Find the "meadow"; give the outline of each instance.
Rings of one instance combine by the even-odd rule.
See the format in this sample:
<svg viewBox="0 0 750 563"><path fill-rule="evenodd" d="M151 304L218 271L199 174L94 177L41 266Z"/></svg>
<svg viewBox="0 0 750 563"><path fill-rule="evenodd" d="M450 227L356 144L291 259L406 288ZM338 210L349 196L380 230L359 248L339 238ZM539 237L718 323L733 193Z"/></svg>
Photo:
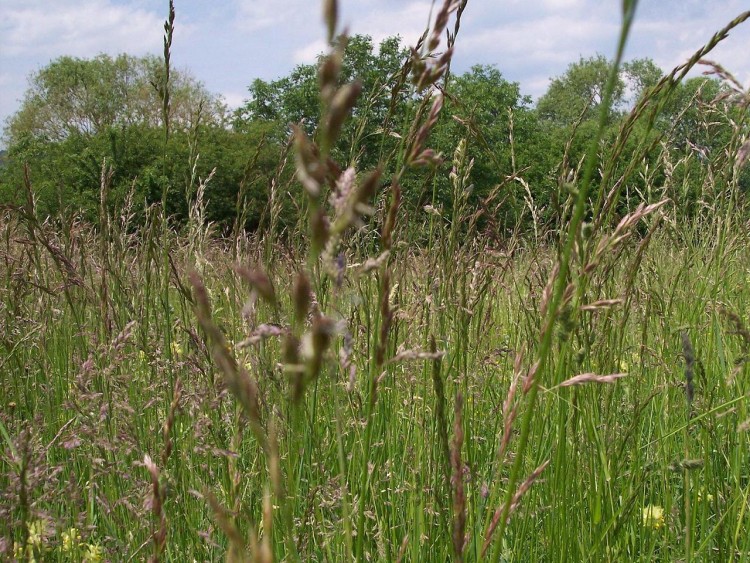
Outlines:
<svg viewBox="0 0 750 563"><path fill-rule="evenodd" d="M467 203L473 161L463 140L449 156L429 150L430 131L440 115L443 98L431 88L447 75L450 58L418 56L437 51L447 25L466 6L445 2L407 68L420 101L400 141L393 175L334 162L331 152L355 103L356 85L339 83L340 50L333 46L320 71L323 118L314 138L294 127L291 152L302 191L300 221L290 229L278 227L280 193L272 189L265 229L219 233L204 217L211 179L197 180L188 219L178 226L165 214L166 200L142 210L132 197L109 213L109 170L102 166L99 221L92 223L71 212L50 218L39 214L31 181L22 186L25 204L0 210L0 552L6 560L67 561L749 561L750 551L750 216L739 178L747 157L747 93L738 88L718 103L745 107L722 151L708 158L676 152L667 135L641 141L630 162L621 160L636 121L656 114L671 89L722 37L722 32L638 102L612 144L602 142L607 102L583 163L561 162L559 215L553 224L540 224L530 200L531 227L487 235L486 216L503 203L501 189L478 210ZM450 161L450 211L431 205L407 211L400 181L444 160ZM624 20L611 86L635 11L635 2L623 2ZM656 153L659 171L641 171L637 190L627 190L645 153ZM334 2L326 2L329 41L338 30ZM689 215L681 204L687 192L697 194ZM164 49L169 65L169 24Z"/></svg>

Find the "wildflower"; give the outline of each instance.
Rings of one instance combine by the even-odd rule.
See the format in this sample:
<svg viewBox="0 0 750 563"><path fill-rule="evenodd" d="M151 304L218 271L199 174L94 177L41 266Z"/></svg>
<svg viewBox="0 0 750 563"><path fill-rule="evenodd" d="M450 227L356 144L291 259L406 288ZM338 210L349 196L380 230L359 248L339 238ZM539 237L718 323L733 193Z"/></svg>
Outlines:
<svg viewBox="0 0 750 563"><path fill-rule="evenodd" d="M28 544L34 548L40 548L42 545L44 537L45 526L43 520L36 520L28 524Z"/></svg>
<svg viewBox="0 0 750 563"><path fill-rule="evenodd" d="M67 531L62 533L62 548L63 552L68 553L72 551L76 550L80 542L80 535L78 530L74 526Z"/></svg>
<svg viewBox="0 0 750 563"><path fill-rule="evenodd" d="M627 373L631 367L639 365L639 355L635 352L631 352L627 358L620 358L619 363L619 372Z"/></svg>
<svg viewBox="0 0 750 563"><path fill-rule="evenodd" d="M173 341L171 344L171 348L172 354L173 356L178 357L182 355L183 353L183 349L179 342Z"/></svg>
<svg viewBox="0 0 750 563"><path fill-rule="evenodd" d="M697 498L698 502L702 502L704 499L709 503L713 502L714 498L714 496L710 493L706 493L705 489L702 486L697 493Z"/></svg>
<svg viewBox="0 0 750 563"><path fill-rule="evenodd" d="M26 563L36 563L36 558L32 546L29 544L26 545L26 550L23 549L23 545L17 542L14 542L13 547L13 555L15 561L23 561Z"/></svg>
<svg viewBox="0 0 750 563"><path fill-rule="evenodd" d="M13 553L14 559L19 561L22 560L24 554L23 545L17 542L14 542L13 547ZM31 552L30 548L28 551Z"/></svg>
<svg viewBox="0 0 750 563"><path fill-rule="evenodd" d="M648 505L642 510L643 522L643 526L659 529L664 526L665 519L663 507L656 505Z"/></svg>
<svg viewBox="0 0 750 563"><path fill-rule="evenodd" d="M102 561L104 553L103 549L100 545L96 544L87 544L86 549L84 553L83 560L86 563L97 563Z"/></svg>

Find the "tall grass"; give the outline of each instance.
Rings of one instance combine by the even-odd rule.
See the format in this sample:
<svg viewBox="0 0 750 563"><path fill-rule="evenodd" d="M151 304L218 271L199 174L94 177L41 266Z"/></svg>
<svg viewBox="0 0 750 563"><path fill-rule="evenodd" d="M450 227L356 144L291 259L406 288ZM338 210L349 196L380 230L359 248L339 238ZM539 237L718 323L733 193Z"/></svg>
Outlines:
<svg viewBox="0 0 750 563"><path fill-rule="evenodd" d="M433 206L405 222L399 183L404 174L435 169L444 157L429 149L429 131L441 117L442 95L465 3L439 5L432 25L405 63L403 87L419 102L400 134L402 147L375 171L357 170L357 162L335 163L330 155L358 98L358 84L340 84L339 69L345 41L338 29L336 2L324 2L330 52L321 64L322 123L312 137L295 127L292 142L307 221L285 236L276 231L277 191L268 206L269 228L252 236L234 228L231 240L214 237L202 211L211 179L197 180L185 232L170 228L163 205L148 208L144 226L134 227L132 197L115 216L106 216L109 170L102 168L100 225L86 225L74 215L43 219L36 211L34 187L27 182L25 208L2 211L0 316L1 438L0 554L21 560L395 560L400 561L681 560L750 560L748 447L750 372L750 226L736 179L747 122L738 122L726 150L700 167L705 211L688 221L674 201L671 171L686 163L663 137L634 156L657 150L666 173L664 185L647 176L642 199L621 205L620 194L639 163L615 162L632 129L626 120L613 149L593 138L582 177L563 165L559 175L570 191L558 232L537 234L538 246L519 232L497 243L483 239L467 200L472 162L464 139L452 155L453 216L442 218ZM648 118L683 75L749 13L742 15L664 80L633 110L633 119ZM636 7L626 1L621 50ZM165 44L166 67L175 15L171 9ZM455 23L446 49L440 53L441 39L452 17ZM428 233L426 248L408 238L417 230Z"/></svg>

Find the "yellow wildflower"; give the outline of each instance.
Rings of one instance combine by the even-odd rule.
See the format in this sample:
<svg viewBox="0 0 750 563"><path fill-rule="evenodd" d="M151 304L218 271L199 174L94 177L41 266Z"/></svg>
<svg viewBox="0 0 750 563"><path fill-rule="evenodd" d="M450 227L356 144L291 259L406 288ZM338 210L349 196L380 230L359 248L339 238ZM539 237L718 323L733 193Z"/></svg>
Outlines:
<svg viewBox="0 0 750 563"><path fill-rule="evenodd" d="M44 537L45 525L42 520L36 520L28 524L28 541L29 545L35 548L40 548L42 545Z"/></svg>
<svg viewBox="0 0 750 563"><path fill-rule="evenodd" d="M698 502L702 502L704 499L709 503L713 502L714 498L714 496L710 493L706 494L705 490L702 486L697 493L697 498Z"/></svg>
<svg viewBox="0 0 750 563"><path fill-rule="evenodd" d="M173 341L171 344L171 348L172 354L173 356L178 357L182 355L183 353L183 349L179 342Z"/></svg>
<svg viewBox="0 0 750 563"><path fill-rule="evenodd" d="M67 531L62 533L62 548L63 552L68 553L72 551L76 550L80 542L80 535L78 530L74 526Z"/></svg>
<svg viewBox="0 0 750 563"><path fill-rule="evenodd" d="M639 355L634 352L630 352L629 359L621 358L619 361L619 371L624 373L628 372L631 366L637 366L639 363Z"/></svg>
<svg viewBox="0 0 750 563"><path fill-rule="evenodd" d="M22 544L14 541L13 548L13 552L14 560L19 561L23 561L26 563L36 563L36 559L31 544L27 544L24 552Z"/></svg>
<svg viewBox="0 0 750 563"><path fill-rule="evenodd" d="M97 544L87 544L86 549L84 553L83 560L86 563L96 563L101 562L104 554L103 548Z"/></svg>
<svg viewBox="0 0 750 563"><path fill-rule="evenodd" d="M665 519L663 507L656 505L648 505L642 510L643 526L659 529L664 526Z"/></svg>

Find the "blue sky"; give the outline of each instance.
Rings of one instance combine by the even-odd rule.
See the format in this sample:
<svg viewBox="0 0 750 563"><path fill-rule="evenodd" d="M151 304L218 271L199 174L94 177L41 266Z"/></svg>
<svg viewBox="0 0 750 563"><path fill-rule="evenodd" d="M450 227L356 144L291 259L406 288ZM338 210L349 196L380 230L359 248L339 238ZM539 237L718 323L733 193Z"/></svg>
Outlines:
<svg viewBox="0 0 750 563"><path fill-rule="evenodd" d="M254 78L271 79L287 74L296 64L312 62L325 45L319 0L229 0L223 1L175 0L177 15L173 52L174 65L188 70L211 91L222 95L231 108L245 100L248 86ZM506 78L520 83L522 92L537 97L545 91L550 79L563 73L569 63L598 52L612 56L619 26L620 0L469 0L458 38L453 70L461 73L474 64L495 64ZM0 5L0 123L17 110L30 74L61 55L92 57L99 53L160 54L162 47L162 27L167 8L167 0L1 0ZM710 38L711 34L750 6L749 0L641 0L626 58L650 57L666 71L681 63ZM427 25L431 0L339 0L342 22L353 33L370 34L376 42L396 33L411 44ZM750 82L750 23L735 30L711 56L731 71L746 85Z"/></svg>

